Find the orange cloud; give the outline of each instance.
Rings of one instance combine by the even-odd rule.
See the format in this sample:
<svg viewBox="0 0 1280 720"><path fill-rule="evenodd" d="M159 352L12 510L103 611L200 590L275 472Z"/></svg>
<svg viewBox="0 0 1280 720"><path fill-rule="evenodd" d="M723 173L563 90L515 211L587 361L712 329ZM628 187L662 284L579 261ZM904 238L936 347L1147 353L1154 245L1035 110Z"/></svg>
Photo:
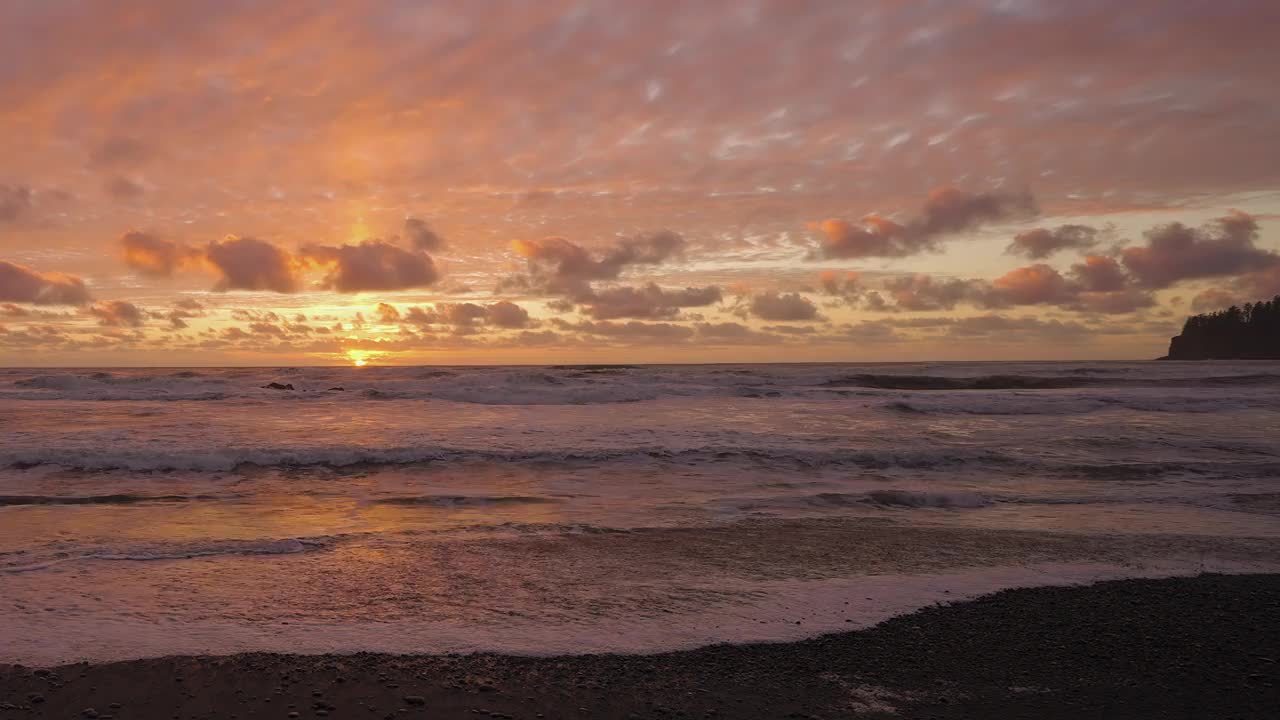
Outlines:
<svg viewBox="0 0 1280 720"><path fill-rule="evenodd" d="M145 275L169 277L177 270L192 266L198 266L201 259L200 251L151 234L135 230L122 235L119 241L122 248L124 262L130 267Z"/></svg>
<svg viewBox="0 0 1280 720"><path fill-rule="evenodd" d="M440 275L431 256L423 252L409 251L382 240L366 240L354 245L330 246L307 246L302 249L301 256L328 270L320 286L344 293L397 290L430 286L439 280Z"/></svg>
<svg viewBox="0 0 1280 720"><path fill-rule="evenodd" d="M0 301L46 305L83 305L91 299L84 281L79 277L57 272L40 272L11 262L0 260Z"/></svg>
<svg viewBox="0 0 1280 720"><path fill-rule="evenodd" d="M877 214L865 215L859 225L837 218L809 224L810 228L820 232L822 237L816 256L829 259L843 259L881 257L903 257L936 250L941 237L989 223L1034 215L1038 210L1029 193L968 193L952 187L943 187L931 192L919 213L903 225Z"/></svg>
<svg viewBox="0 0 1280 720"><path fill-rule="evenodd" d="M220 277L214 288L218 292L233 290L269 291L281 293L293 293L298 289L299 281L296 273L299 263L287 252L267 242L250 237L229 236L223 240L209 243L204 250L204 256L207 263Z"/></svg>
<svg viewBox="0 0 1280 720"><path fill-rule="evenodd" d="M142 309L130 302L115 300L95 304L90 307L87 312L98 319L101 326L115 326L138 327L143 325L145 314Z"/></svg>

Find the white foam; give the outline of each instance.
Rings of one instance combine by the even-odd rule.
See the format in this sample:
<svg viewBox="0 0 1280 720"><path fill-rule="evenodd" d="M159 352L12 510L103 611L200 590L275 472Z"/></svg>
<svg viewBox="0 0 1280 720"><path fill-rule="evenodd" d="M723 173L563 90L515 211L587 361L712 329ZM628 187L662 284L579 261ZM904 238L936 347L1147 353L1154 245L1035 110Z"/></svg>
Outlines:
<svg viewBox="0 0 1280 720"><path fill-rule="evenodd" d="M787 642L827 633L865 628L928 605L965 600L1000 590L1018 587L1078 585L1113 579L1189 576L1206 569L1215 572L1277 572L1280 566L1219 562L1208 565L1188 560L1131 566L1088 563L981 568L963 572L917 575L876 575L805 581L763 581L749 584L752 603L715 605L693 612L600 618L581 608L567 617L503 617L496 622L463 624L449 621L373 620L323 621L283 615L268 622L236 622L230 619L147 617L89 607L55 613L20 612L9 606L0 607L0 626L5 627L5 643L0 645L0 661L42 666L81 661L99 662L171 655L220 655L253 651L311 654L369 651L402 654L490 652L530 655L598 653L654 653L722 643ZM710 593L734 588L720 579L706 586Z"/></svg>

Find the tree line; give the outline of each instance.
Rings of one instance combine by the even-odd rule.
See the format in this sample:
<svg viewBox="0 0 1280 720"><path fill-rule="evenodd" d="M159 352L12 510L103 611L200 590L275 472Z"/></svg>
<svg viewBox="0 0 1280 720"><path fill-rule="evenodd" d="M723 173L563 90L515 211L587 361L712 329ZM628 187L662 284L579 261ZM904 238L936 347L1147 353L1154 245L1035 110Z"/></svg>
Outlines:
<svg viewBox="0 0 1280 720"><path fill-rule="evenodd" d="M1172 339L1169 355L1170 359L1280 358L1280 294L1269 300L1235 306L1217 312L1195 315L1187 318L1180 335Z"/></svg>

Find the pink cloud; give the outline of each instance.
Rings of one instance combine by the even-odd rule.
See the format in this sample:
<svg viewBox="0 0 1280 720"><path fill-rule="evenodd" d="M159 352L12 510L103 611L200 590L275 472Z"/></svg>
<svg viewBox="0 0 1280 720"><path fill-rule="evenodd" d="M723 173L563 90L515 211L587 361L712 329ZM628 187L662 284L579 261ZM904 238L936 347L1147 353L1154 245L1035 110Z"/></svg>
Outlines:
<svg viewBox="0 0 1280 720"><path fill-rule="evenodd" d="M220 277L214 289L221 292L231 290L270 291L281 293L296 293L299 281L295 274L295 261L290 254L272 244L255 238L230 236L223 240L209 243L204 250L204 257Z"/></svg>
<svg viewBox="0 0 1280 720"><path fill-rule="evenodd" d="M46 305L83 305L90 301L90 294L83 280L79 277L57 272L40 272L11 262L0 260L0 301Z"/></svg>
<svg viewBox="0 0 1280 720"><path fill-rule="evenodd" d="M330 246L307 246L302 249L301 256L326 267L327 272L320 286L343 293L396 290L427 287L438 281L441 276L431 256L423 252L407 250L382 240L366 240L354 245Z"/></svg>
<svg viewBox="0 0 1280 720"><path fill-rule="evenodd" d="M1280 255L1273 251L1257 248L1258 224L1248 213L1234 211L1200 228L1192 228L1176 222L1156 227L1146 232L1146 245L1123 249L1121 258L1125 266L1141 285L1153 288L1162 288L1187 279L1239 274L1258 270L1280 264Z"/></svg>
<svg viewBox="0 0 1280 720"><path fill-rule="evenodd" d="M823 234L816 256L830 259L835 258L902 257L939 249L938 243L943 236L978 227L984 224L1034 215L1039 211L1029 193L1008 193L1002 192L968 193L949 186L932 191L918 214L903 225L876 214L864 216L860 225L838 219L829 219L811 226Z"/></svg>

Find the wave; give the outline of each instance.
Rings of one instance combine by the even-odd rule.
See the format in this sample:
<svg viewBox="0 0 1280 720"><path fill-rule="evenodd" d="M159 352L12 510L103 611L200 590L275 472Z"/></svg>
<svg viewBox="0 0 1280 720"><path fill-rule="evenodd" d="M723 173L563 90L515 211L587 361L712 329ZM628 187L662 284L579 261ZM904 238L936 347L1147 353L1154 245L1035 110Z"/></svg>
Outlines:
<svg viewBox="0 0 1280 720"><path fill-rule="evenodd" d="M211 539L202 541L132 545L115 548L44 549L40 551L22 551L0 554L0 573L23 573L46 569L53 566L75 561L154 561L177 560L233 555L251 556L262 555L290 555L328 549L345 536L318 536L291 538L244 540Z"/></svg>
<svg viewBox="0 0 1280 720"><path fill-rule="evenodd" d="M454 495L421 495L384 498L376 499L374 503L383 504L413 506L429 506L443 508L474 507L484 507L502 505L535 504L557 503L561 501L554 498L535 496L476 496Z"/></svg>
<svg viewBox="0 0 1280 720"><path fill-rule="evenodd" d="M995 499L977 493L963 492L937 492L894 489L885 489L859 493L826 492L813 494L756 498L748 500L728 501L738 510L760 510L774 508L845 508L868 507L926 509L972 509L986 507L994 503Z"/></svg>
<svg viewBox="0 0 1280 720"><path fill-rule="evenodd" d="M877 505L916 508L973 508L984 507L992 504L992 500L980 494L959 492L944 493L886 489L868 492L866 496L869 502Z"/></svg>
<svg viewBox="0 0 1280 720"><path fill-rule="evenodd" d="M823 387L859 387L863 388L916 391L941 390L1029 390L1070 389L1090 387L1185 387L1212 386L1255 386L1280 384L1280 374L1257 374L1199 377L1149 378L1119 378L1090 376L1077 369L1073 375L1063 376L1019 375L989 375L969 377L940 376L936 375L856 374L832 378L822 383Z"/></svg>
<svg viewBox="0 0 1280 720"><path fill-rule="evenodd" d="M841 366L763 366L729 368L606 366L576 366L430 369L414 368L365 368L358 372L335 368L163 371L0 371L0 399L37 400L139 401L348 402L352 399L433 401L485 405L588 405L686 398L771 398L830 399L856 394L876 395L885 391L944 396L958 392L977 397L977 392L1077 390L1115 388L1271 388L1280 386L1280 374L1257 371L1203 376L1189 374L1171 375L1168 366L1038 368L1034 366L1011 366L1009 372L974 375L948 373L945 365L931 372L853 372Z"/></svg>
<svg viewBox="0 0 1280 720"><path fill-rule="evenodd" d="M830 379L822 384L826 387L857 387L877 389L910 390L987 390L1010 389L1051 389L1074 388L1097 384L1101 381L1083 377L1050 377L1023 375L994 375L965 378L927 375L891 375L855 374Z"/></svg>
<svg viewBox="0 0 1280 720"><path fill-rule="evenodd" d="M1226 496L1234 509L1249 512L1272 515L1280 515L1280 493L1272 493L1234 493Z"/></svg>
<svg viewBox="0 0 1280 720"><path fill-rule="evenodd" d="M1255 452L1259 459L1246 460L1074 463L1008 454L985 448L947 448L908 450L822 450L811 447L713 446L699 448L625 447L594 450L557 449L497 450L441 446L371 448L360 446L296 447L292 448L228 448L171 452L148 450L42 448L0 452L0 469L22 470L48 468L90 472L130 471L135 472L221 472L258 469L342 469L352 471L390 466L480 464L576 465L631 464L651 469L666 464L692 466L725 464L790 471L830 468L863 471L911 470L924 472L977 470L1105 480L1145 479L1177 474L1201 476L1256 477L1280 474L1280 464L1271 453ZM219 498L200 496L105 495L27 500L27 496L7 496L11 504L178 502ZM404 504L482 502L462 496L429 495L387 500ZM531 501L514 495L498 502Z"/></svg>
<svg viewBox="0 0 1280 720"><path fill-rule="evenodd" d="M1132 411L1152 413L1197 414L1227 412L1251 409L1271 409L1277 405L1271 397L1174 396L1162 394L1129 394L1122 397L1098 394L1043 395L1030 398L1021 394L1005 394L983 393L959 397L955 394L915 394L907 400L896 400L881 404L880 409L900 414L1001 416L1062 415L1078 415L1110 411Z"/></svg>
<svg viewBox="0 0 1280 720"><path fill-rule="evenodd" d="M142 503L179 503L183 502L217 500L225 499L225 496L207 495L154 495L110 494L108 495L73 496L27 495L0 495L0 506L51 505L122 505Z"/></svg>
<svg viewBox="0 0 1280 720"><path fill-rule="evenodd" d="M375 466L476 462L531 463L588 463L621 462L701 464L735 462L805 468L843 466L867 469L899 468L924 470L962 467L968 465L1015 467L1026 463L992 450L959 450L881 451L861 450L833 451L788 447L733 447L719 446L691 449L673 449L658 447L632 447L596 450L547 449L502 451L438 446L377 448L349 446L343 447L273 448L227 448L170 453L147 450L45 448L0 452L0 468L27 469L45 466L84 471L225 471L253 467L289 468Z"/></svg>

